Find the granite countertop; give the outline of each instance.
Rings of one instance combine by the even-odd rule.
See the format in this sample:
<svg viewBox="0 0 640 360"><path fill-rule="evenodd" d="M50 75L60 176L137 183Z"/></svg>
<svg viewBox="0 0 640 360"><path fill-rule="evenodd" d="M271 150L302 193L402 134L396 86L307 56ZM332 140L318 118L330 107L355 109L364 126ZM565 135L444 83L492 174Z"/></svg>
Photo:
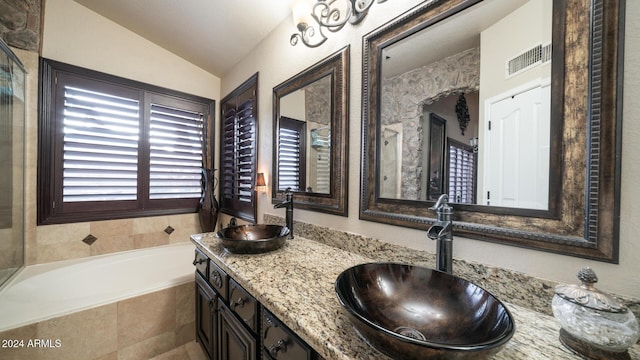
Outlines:
<svg viewBox="0 0 640 360"><path fill-rule="evenodd" d="M354 265L380 260L300 237L287 241L281 249L269 253L253 255L238 255L227 252L212 233L191 235L192 242L256 298L262 304L326 359L386 359L387 357L365 343L357 334L342 310L334 291L334 281L341 272ZM501 352L493 359L515 360L520 359L581 359L560 344L558 339L559 323L552 317L524 307L512 304L506 299L501 299L508 307L515 319L516 333ZM640 359L640 345L635 344L630 350L631 359Z"/></svg>

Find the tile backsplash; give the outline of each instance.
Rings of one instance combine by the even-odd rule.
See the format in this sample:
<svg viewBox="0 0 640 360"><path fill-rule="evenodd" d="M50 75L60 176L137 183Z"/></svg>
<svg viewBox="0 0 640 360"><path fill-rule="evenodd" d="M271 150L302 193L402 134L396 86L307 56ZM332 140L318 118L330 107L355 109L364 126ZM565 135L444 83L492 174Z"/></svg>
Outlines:
<svg viewBox="0 0 640 360"><path fill-rule="evenodd" d="M188 214L138 218L41 226L37 226L35 239L27 239L27 253L28 265L51 262L137 249L145 248L189 241L190 234L201 232L198 221L197 214ZM90 244L83 240L90 236L96 237L94 241ZM174 229L169 235L165 230L169 226Z"/></svg>

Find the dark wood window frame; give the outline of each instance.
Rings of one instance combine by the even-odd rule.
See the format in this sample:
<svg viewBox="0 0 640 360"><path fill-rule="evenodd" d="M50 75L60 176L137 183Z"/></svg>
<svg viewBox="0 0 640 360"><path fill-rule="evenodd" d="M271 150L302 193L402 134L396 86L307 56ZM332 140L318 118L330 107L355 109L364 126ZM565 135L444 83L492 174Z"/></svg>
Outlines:
<svg viewBox="0 0 640 360"><path fill-rule="evenodd" d="M153 159L155 155L149 140L155 136L151 134L151 112L155 112L155 119L159 108L182 110L201 115L201 122L212 121L215 110L215 100L184 93L92 70L47 59L40 58L39 102L37 220L38 225L79 222L187 213L192 213L196 211L198 203L197 187L192 188L189 196L166 199L159 198L153 194L155 186L150 178L150 173L155 173ZM64 202L63 197L63 183L64 149L63 145L65 94L60 94L64 91L65 81L87 84L89 90L100 91L111 96L122 96L126 93L137 100L139 125L137 143L137 159L134 163L135 182L134 199L72 202ZM179 159L176 166L183 166L184 159ZM198 166L193 159L190 167ZM208 134L213 138L214 134Z"/></svg>
<svg viewBox="0 0 640 360"><path fill-rule="evenodd" d="M258 127L258 73L256 73L229 94L222 99L220 109L221 114L220 119L220 185L219 189L220 211L252 223L257 222L257 195L255 189L255 179L257 171Z"/></svg>

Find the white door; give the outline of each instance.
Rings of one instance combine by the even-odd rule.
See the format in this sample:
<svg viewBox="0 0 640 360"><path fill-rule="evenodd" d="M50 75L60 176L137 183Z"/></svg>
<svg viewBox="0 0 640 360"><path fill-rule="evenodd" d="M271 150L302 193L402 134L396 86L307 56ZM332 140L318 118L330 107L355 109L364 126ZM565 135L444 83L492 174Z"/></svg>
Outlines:
<svg viewBox="0 0 640 360"><path fill-rule="evenodd" d="M485 148L483 152L485 168L484 175L483 204L487 205L534 209L548 209L550 119L550 85L536 87L507 97L501 97L496 101L488 101L489 121L485 123Z"/></svg>

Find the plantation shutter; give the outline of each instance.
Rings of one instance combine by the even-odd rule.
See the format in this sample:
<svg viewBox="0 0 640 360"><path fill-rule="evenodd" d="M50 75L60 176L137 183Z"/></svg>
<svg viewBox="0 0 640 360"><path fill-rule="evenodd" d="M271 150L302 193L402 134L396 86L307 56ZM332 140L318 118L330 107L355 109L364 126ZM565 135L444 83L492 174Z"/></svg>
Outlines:
<svg viewBox="0 0 640 360"><path fill-rule="evenodd" d="M448 188L449 198L452 202L466 204L474 204L476 199L475 188L476 155L473 151L473 148L462 143L449 139L449 157L448 161L449 177Z"/></svg>
<svg viewBox="0 0 640 360"><path fill-rule="evenodd" d="M306 157L305 136L305 122L281 116L279 125L278 162L278 190L285 190L289 188L294 191L305 191L306 186L303 172L306 171L305 161Z"/></svg>
<svg viewBox="0 0 640 360"><path fill-rule="evenodd" d="M38 224L49 224L189 213L196 211L202 191L201 181L203 130L216 104L211 100L49 60L42 59L41 85L38 150Z"/></svg>
<svg viewBox="0 0 640 360"><path fill-rule="evenodd" d="M138 145L140 121L139 110L139 103L138 99L121 97L73 86L64 86L63 152L63 202L130 200L137 200Z"/></svg>
<svg viewBox="0 0 640 360"><path fill-rule="evenodd" d="M251 222L255 222L257 208L254 187L256 172L257 152L256 84L251 82L250 86L241 86L238 91L223 99L221 106L222 117L221 126L221 211Z"/></svg>
<svg viewBox="0 0 640 360"><path fill-rule="evenodd" d="M204 116L202 112L172 107L151 102L149 139L150 148L149 199L158 199L200 198L201 194L202 143L202 132Z"/></svg>

